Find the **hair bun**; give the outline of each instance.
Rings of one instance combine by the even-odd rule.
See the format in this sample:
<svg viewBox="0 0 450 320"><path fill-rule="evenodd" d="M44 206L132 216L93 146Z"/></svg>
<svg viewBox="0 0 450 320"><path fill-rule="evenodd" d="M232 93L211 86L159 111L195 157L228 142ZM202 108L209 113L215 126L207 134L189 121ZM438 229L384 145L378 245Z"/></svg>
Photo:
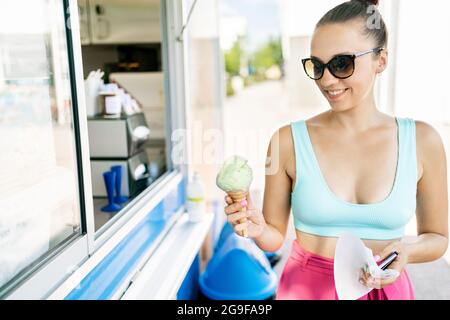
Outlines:
<svg viewBox="0 0 450 320"><path fill-rule="evenodd" d="M357 0L355 1L361 2L366 4L378 6L379 2L379 0Z"/></svg>

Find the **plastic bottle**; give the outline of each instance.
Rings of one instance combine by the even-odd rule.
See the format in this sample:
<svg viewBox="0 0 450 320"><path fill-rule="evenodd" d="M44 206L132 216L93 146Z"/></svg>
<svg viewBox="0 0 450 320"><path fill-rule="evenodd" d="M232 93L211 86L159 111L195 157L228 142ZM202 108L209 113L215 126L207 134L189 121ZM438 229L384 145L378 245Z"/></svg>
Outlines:
<svg viewBox="0 0 450 320"><path fill-rule="evenodd" d="M197 222L203 220L206 216L206 208L204 187L199 175L198 172L195 172L192 181L188 184L187 189L187 201L186 206L187 212L189 216L189 220L193 222Z"/></svg>

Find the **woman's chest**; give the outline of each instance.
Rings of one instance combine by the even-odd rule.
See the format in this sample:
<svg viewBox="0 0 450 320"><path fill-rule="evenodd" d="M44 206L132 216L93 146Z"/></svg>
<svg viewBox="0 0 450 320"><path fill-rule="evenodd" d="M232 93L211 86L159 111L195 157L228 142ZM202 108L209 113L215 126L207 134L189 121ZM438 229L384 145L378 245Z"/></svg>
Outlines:
<svg viewBox="0 0 450 320"><path fill-rule="evenodd" d="M387 198L394 187L399 161L399 145L395 130L385 130L381 132L375 132L354 137L349 136L345 137L333 132L311 130L311 149L308 157L311 166L296 165L295 157L288 167L288 174L293 176L293 187L297 177L311 174L322 183L322 187L326 189L334 196L343 201L356 204L368 204L381 202ZM296 171L308 170L316 172L298 172Z"/></svg>
<svg viewBox="0 0 450 320"><path fill-rule="evenodd" d="M322 141L314 144L314 153L311 157L317 171L316 173L322 180L325 186L338 198L350 203L361 204L377 203L386 199L392 190L396 179L399 152L396 139L386 139L382 140L378 139L335 139L331 138L326 141Z"/></svg>

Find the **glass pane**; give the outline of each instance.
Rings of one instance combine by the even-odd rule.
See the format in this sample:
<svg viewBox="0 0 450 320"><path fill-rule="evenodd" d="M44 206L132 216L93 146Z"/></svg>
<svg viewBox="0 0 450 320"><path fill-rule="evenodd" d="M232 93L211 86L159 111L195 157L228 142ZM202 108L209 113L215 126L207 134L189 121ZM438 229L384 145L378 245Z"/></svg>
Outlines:
<svg viewBox="0 0 450 320"><path fill-rule="evenodd" d="M61 0L14 0L0 3L0 183L0 289L16 276L22 273L31 265L39 261L50 250L56 247L69 237L80 232L80 211L76 152L72 102L65 28L64 8Z"/></svg>
<svg viewBox="0 0 450 320"><path fill-rule="evenodd" d="M120 218L122 214L137 201L139 196L150 187L168 170L166 158L167 134L169 120L166 116L166 93L164 89L165 77L162 59L161 0L92 0L90 1L78 1L80 12L80 23L87 32L87 36L82 36L82 55L85 83L86 102L92 185L95 219L95 230L104 230Z"/></svg>

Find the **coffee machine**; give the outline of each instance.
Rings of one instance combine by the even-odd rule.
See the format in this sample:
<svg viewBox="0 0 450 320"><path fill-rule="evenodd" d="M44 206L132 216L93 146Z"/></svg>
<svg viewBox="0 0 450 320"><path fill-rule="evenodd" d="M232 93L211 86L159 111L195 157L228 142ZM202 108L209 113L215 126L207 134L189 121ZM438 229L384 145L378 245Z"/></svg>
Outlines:
<svg viewBox="0 0 450 320"><path fill-rule="evenodd" d="M151 171L149 167L150 162L147 153L144 148L144 144L148 141L150 135L150 131L143 113L139 113L128 116L122 115L116 118L108 118L101 115L88 118L88 126L93 196L96 197L106 197L107 193L104 181L103 174L108 171L111 167L121 165L123 174L121 182L121 188L123 196L132 197L138 194L149 185L149 178L151 178Z"/></svg>

